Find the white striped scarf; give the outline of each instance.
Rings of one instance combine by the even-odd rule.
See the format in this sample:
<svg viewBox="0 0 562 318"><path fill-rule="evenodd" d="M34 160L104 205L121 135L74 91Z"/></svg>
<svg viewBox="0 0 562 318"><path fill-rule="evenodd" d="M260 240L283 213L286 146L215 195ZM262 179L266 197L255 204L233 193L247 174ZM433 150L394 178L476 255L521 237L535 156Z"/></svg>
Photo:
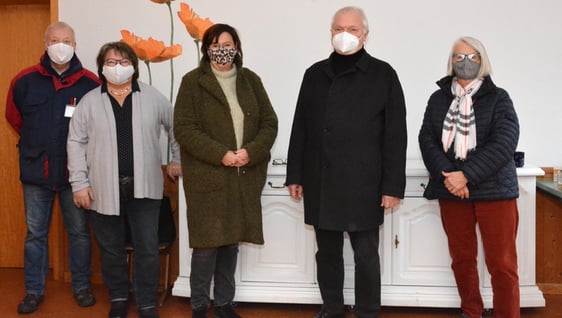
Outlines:
<svg viewBox="0 0 562 318"><path fill-rule="evenodd" d="M466 159L469 150L473 150L476 146L476 128L472 97L478 90L483 82L483 78L477 78L463 88L458 82L456 77L452 80L451 90L454 97L446 116L443 124L442 137L443 150L447 152L454 142L455 157L462 160Z"/></svg>

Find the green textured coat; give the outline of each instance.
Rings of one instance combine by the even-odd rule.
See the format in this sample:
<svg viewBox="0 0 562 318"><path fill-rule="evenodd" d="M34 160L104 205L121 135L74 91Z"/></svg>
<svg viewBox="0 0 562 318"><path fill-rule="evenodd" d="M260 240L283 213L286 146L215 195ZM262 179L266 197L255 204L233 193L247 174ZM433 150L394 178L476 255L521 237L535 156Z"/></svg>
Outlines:
<svg viewBox="0 0 562 318"><path fill-rule="evenodd" d="M263 244L261 201L261 193L265 183L271 148L277 135L277 118L260 78L253 72L246 68L238 68L236 83L237 98L244 113L244 132L242 148L246 149L251 160L246 166L239 168L222 166L221 161L228 150L237 150L233 123L228 102L208 62L185 75L182 80L176 101L174 113L174 134L180 146L184 188L187 205L187 213L190 248L209 248L244 242Z"/></svg>

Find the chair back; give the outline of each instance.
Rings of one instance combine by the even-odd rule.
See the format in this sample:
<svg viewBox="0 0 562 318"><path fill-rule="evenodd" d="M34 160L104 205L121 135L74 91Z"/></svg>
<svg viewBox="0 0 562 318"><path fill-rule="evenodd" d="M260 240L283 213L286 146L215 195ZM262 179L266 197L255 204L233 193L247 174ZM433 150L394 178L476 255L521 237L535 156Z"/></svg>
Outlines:
<svg viewBox="0 0 562 318"><path fill-rule="evenodd" d="M164 196L161 204L159 218L159 227L158 231L159 241L160 244L170 244L174 242L176 238L176 228L173 215L173 211L169 197Z"/></svg>
<svg viewBox="0 0 562 318"><path fill-rule="evenodd" d="M176 232L176 228L170 198L166 196L164 196L161 201L161 204L159 214L159 225L158 229L159 243L160 245L164 244L169 245L175 241L177 233ZM130 231L128 224L125 225L126 239L126 246L131 246L132 243Z"/></svg>

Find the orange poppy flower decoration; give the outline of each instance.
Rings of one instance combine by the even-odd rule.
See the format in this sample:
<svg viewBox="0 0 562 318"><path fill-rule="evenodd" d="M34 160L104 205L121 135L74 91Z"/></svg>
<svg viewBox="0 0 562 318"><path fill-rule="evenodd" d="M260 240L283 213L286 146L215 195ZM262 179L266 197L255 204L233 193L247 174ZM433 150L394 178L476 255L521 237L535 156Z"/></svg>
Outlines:
<svg viewBox="0 0 562 318"><path fill-rule="evenodd" d="M127 30L121 30L122 40L124 42L131 46L139 59L150 62L162 62L176 57L182 54L182 46L178 44L166 47L163 41L156 40L151 37L144 39L135 35ZM151 1L158 2L153 0Z"/></svg>
<svg viewBox="0 0 562 318"><path fill-rule="evenodd" d="M192 10L188 4L182 2L180 5L180 10L177 14L185 26L189 34L197 41L201 41L202 38L205 31L214 24L214 23L209 20L209 18L202 19L201 17Z"/></svg>

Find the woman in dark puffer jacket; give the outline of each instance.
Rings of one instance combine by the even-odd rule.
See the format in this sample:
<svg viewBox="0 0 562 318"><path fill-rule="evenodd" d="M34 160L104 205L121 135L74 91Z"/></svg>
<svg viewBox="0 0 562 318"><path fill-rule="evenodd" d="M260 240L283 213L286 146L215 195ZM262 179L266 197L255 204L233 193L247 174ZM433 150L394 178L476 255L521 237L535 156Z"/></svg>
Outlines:
<svg viewBox="0 0 562 318"><path fill-rule="evenodd" d="M436 83L441 88L430 96L419 135L419 143L424 162L430 174L430 179L424 195L428 199L438 199L444 228L448 239L449 250L464 317L481 317L483 309L477 266L477 242L476 225L478 222L484 249L484 253L493 289L494 317L519 318L519 287L516 246L518 219L517 199L519 194L515 164L513 158L519 136L518 118L508 93L494 84L490 78L491 66L485 49L481 42L471 37L462 37L454 43L449 59L447 76Z"/></svg>

